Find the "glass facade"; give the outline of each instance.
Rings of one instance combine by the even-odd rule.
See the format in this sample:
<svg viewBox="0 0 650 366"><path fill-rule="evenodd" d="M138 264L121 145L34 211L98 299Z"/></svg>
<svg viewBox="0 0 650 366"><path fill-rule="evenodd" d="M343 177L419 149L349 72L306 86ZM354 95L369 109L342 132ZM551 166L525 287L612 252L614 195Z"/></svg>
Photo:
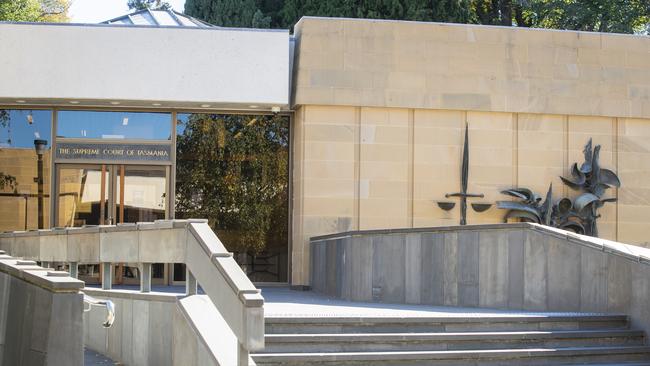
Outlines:
<svg viewBox="0 0 650 366"><path fill-rule="evenodd" d="M0 109L0 231L19 230L26 230L49 227L50 218L49 211L50 204L51 144L52 110L20 110Z"/></svg>
<svg viewBox="0 0 650 366"><path fill-rule="evenodd" d="M210 225L227 248L235 253L235 257L254 282L287 281L288 245L289 127L289 117L280 115L194 114L179 114L177 117L175 211L176 218L208 218Z"/></svg>
<svg viewBox="0 0 650 366"><path fill-rule="evenodd" d="M287 282L289 249L289 115L263 115L112 111L0 109L0 231L27 230L53 226L66 227L152 221L167 218L205 218L253 281L262 282ZM185 280L185 266L178 264L154 264L154 283L178 283ZM115 283L137 283L139 271L124 264L116 264ZM99 282L100 267L95 264L85 264L79 268L81 277L90 282ZM158 153L168 151L170 158L162 159ZM171 179L176 168L174 186Z"/></svg>
<svg viewBox="0 0 650 366"><path fill-rule="evenodd" d="M95 111L62 110L57 113L57 138L102 139L115 139L122 140L126 139L143 140L171 140L172 121L170 113L137 112Z"/></svg>

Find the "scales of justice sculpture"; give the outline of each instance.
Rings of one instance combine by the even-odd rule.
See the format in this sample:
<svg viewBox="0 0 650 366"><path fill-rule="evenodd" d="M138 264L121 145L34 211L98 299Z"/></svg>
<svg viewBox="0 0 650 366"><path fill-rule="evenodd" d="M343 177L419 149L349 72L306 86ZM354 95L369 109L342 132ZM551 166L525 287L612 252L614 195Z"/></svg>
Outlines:
<svg viewBox="0 0 650 366"><path fill-rule="evenodd" d="M565 197L556 202L553 201L552 182L544 199L530 189L518 187L501 191L501 193L519 199L519 201L497 201L497 208L507 210L504 222L511 218L559 228L590 236L598 236L596 221L601 216L597 211L609 202L615 202L617 198L604 198L606 190L610 188L620 188L621 184L620 180L614 171L600 167L599 159L601 146L597 144L594 148L590 138L583 150L584 161L579 167L577 162L572 165L570 177L560 177L563 183L572 189L581 192L575 199ZM458 197L460 201L460 225L467 225L467 198L484 198L484 193L468 193L469 163L469 147L468 126L466 122L461 171L461 186L460 192L446 194L445 198ZM488 203L471 203L472 209L477 212L484 212L493 205ZM446 212L455 208L456 202L438 201L437 205Z"/></svg>
<svg viewBox="0 0 650 366"><path fill-rule="evenodd" d="M484 194L468 193L469 163L468 131L468 125L466 122L465 127L465 133L463 151L461 170L461 188L460 192L444 194L446 198L457 197L460 199L460 211L461 216L460 221L460 225L466 225L467 207L467 198L484 198ZM472 203L471 205L473 210L477 212L484 212L492 206L491 204L481 203ZM455 202L437 202L438 206L445 211L449 211L455 207Z"/></svg>

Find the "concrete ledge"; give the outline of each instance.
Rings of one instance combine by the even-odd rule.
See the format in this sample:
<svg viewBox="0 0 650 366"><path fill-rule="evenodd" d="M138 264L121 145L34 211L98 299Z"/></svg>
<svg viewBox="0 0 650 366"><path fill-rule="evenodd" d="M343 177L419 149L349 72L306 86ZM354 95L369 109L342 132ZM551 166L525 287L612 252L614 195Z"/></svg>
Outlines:
<svg viewBox="0 0 650 366"><path fill-rule="evenodd" d="M39 287L54 292L77 292L85 286L84 282L70 277L66 272L64 277L58 273L53 273L51 268L44 268L36 265L35 262L18 260L14 258L3 258L0 262L0 271Z"/></svg>

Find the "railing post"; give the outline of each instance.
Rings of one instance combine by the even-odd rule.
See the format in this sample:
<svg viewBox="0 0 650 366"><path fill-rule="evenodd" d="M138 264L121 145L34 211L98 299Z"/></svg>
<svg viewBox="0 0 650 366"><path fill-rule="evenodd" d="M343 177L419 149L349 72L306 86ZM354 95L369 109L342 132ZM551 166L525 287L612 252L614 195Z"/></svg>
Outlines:
<svg viewBox="0 0 650 366"><path fill-rule="evenodd" d="M186 268L186 295L190 296L191 295L196 295L198 290L197 288L198 286L197 281L195 277L187 267Z"/></svg>
<svg viewBox="0 0 650 366"><path fill-rule="evenodd" d="M71 277L77 279L78 277L78 262L69 262L69 272Z"/></svg>
<svg viewBox="0 0 650 366"><path fill-rule="evenodd" d="M102 283L102 289L105 290L111 290L112 288L112 279L113 269L112 263L108 262L104 262L103 264Z"/></svg>
<svg viewBox="0 0 650 366"><path fill-rule="evenodd" d="M140 291L144 293L148 293L151 292L152 267L152 263L142 263L141 266L140 287Z"/></svg>
<svg viewBox="0 0 650 366"><path fill-rule="evenodd" d="M238 343L238 354L237 356L238 362L237 366L249 366L249 362L248 357L249 359L249 353L247 349L239 342Z"/></svg>

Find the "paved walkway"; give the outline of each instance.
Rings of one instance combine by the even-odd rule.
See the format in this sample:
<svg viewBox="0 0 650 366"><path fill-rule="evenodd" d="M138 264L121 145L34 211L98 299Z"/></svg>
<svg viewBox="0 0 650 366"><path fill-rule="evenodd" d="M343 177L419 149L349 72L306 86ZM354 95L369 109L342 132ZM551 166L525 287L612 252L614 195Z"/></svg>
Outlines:
<svg viewBox="0 0 650 366"><path fill-rule="evenodd" d="M361 302L355 302L336 299L309 291L293 291L286 287L261 287L262 293L265 299L265 317L309 317L313 316L328 317L482 317L505 316L517 317L536 316L576 316L603 315L599 313L534 312L452 307L421 305L413 305ZM184 294L185 286L152 286L152 292L164 294ZM114 289L138 291L140 287L129 285L114 286Z"/></svg>
<svg viewBox="0 0 650 366"><path fill-rule="evenodd" d="M518 317L541 316L578 316L601 315L597 313L532 312L453 307L376 303L346 301L332 298L309 291L292 291L287 288L262 288L262 294L265 299L265 317L309 317L313 316L322 317L430 317L490 317L499 316Z"/></svg>
<svg viewBox="0 0 650 366"><path fill-rule="evenodd" d="M85 348L84 351L84 366L90 366L121 365L108 358L107 357L92 350Z"/></svg>

